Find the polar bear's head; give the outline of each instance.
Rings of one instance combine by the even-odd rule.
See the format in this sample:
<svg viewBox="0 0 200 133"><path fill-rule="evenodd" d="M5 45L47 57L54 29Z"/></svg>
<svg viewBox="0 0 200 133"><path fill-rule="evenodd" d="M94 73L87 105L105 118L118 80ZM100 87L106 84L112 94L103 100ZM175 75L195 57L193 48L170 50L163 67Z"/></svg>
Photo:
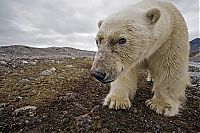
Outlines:
<svg viewBox="0 0 200 133"><path fill-rule="evenodd" d="M152 35L152 30L160 18L161 14L160 9L155 8L144 11L127 10L114 14L103 20L98 23L99 30L96 36L96 41L98 49L91 70L91 75L100 81L104 83L108 83L114 81L119 74L123 71L128 70L133 65L138 63L147 57L152 53L153 42ZM132 12L138 12L133 14Z"/></svg>

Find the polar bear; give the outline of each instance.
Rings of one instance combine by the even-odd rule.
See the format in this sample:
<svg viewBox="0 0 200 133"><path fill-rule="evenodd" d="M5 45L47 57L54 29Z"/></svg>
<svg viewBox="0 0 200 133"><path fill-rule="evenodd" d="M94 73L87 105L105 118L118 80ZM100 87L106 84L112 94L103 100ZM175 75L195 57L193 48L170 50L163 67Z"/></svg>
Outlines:
<svg viewBox="0 0 200 133"><path fill-rule="evenodd" d="M148 69L153 79L153 87L154 97L146 101L146 105L150 107L150 109L155 110L157 114L162 114L166 116L172 116L177 115L182 104L185 99L185 86L189 83L188 68L189 47L188 38L188 30L184 19L181 14L175 6L168 2L155 0L145 0L111 15L105 19L98 22L99 30L96 36L96 41L98 49L91 69L91 75L103 83L111 83L110 91L105 99L104 104L105 105L112 109L127 109L131 107L131 102L137 89L137 81L138 75L141 69Z"/></svg>

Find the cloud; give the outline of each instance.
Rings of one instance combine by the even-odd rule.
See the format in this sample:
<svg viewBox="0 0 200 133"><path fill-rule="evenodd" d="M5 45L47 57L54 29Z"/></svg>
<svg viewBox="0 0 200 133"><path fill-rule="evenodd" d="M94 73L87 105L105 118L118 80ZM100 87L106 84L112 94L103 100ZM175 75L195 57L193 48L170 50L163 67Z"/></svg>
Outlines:
<svg viewBox="0 0 200 133"><path fill-rule="evenodd" d="M51 0L53 1L45 0L22 0L18 1L14 0L2 0L0 3L0 46L5 45L20 44L38 47L57 46L66 46L78 48L82 49L95 50L96 48L94 39L97 31L97 24L98 20L102 19L110 14L129 6L140 0L125 0L127 1L119 0L83 0ZM169 0L174 4L180 9L184 16L189 27L190 39L192 39L199 36L199 5L198 0L188 1L178 0Z"/></svg>

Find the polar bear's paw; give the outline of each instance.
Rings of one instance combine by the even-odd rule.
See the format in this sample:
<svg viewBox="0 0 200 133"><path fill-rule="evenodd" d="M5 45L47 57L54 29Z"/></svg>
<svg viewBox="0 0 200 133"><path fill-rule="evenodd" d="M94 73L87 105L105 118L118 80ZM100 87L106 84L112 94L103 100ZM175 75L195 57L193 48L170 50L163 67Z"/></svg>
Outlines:
<svg viewBox="0 0 200 133"><path fill-rule="evenodd" d="M111 109L117 109L115 110L122 109L127 109L131 107L131 103L129 99L127 98L125 98L117 96L112 95L108 95L105 99L103 105L106 106L107 106Z"/></svg>
<svg viewBox="0 0 200 133"><path fill-rule="evenodd" d="M150 109L155 110L153 111L157 111L155 112L159 114L164 114L166 116L174 116L178 114L178 106L173 105L165 102L164 100L160 99L156 99L152 98L152 99L146 101L146 105L150 107Z"/></svg>

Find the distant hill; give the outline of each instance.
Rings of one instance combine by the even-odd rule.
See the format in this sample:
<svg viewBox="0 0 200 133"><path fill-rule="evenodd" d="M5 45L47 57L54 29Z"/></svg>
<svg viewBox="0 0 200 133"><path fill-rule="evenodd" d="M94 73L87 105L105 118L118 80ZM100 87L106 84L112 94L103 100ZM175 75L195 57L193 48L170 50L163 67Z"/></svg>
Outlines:
<svg viewBox="0 0 200 133"><path fill-rule="evenodd" d="M200 38L195 38L194 40L190 41L190 61L196 61L200 62Z"/></svg>
<svg viewBox="0 0 200 133"><path fill-rule="evenodd" d="M200 38L197 38L191 41L190 42L190 53L192 54L199 53L200 51Z"/></svg>
<svg viewBox="0 0 200 133"><path fill-rule="evenodd" d="M10 46L4 46L0 47L0 59L4 59L21 58L54 58L71 57L94 57L95 53L94 51L90 51L82 50L77 49L68 47L57 47L41 48L37 48L25 46L19 45L14 45Z"/></svg>

